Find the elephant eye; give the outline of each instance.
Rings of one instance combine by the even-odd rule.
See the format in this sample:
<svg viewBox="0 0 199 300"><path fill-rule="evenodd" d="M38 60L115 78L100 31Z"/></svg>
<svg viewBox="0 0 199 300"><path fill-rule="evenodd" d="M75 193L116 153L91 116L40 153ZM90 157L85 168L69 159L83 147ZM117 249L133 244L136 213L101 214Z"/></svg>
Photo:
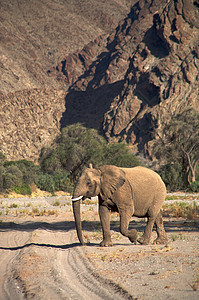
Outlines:
<svg viewBox="0 0 199 300"><path fill-rule="evenodd" d="M92 186L92 184L91 180L87 180L87 186Z"/></svg>

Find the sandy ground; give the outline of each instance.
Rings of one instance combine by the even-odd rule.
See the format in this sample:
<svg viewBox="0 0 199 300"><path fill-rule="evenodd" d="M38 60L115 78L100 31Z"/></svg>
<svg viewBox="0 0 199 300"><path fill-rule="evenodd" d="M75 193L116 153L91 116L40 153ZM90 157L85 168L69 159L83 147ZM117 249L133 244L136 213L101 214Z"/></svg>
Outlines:
<svg viewBox="0 0 199 300"><path fill-rule="evenodd" d="M106 248L99 247L99 243L102 237L96 203L88 205L82 205L82 217L86 246L80 246L77 239L71 206L70 197L56 197L5 199L0 199L0 299L43 299L47 300L54 299L140 299L199 299L199 287L197 283L199 279L199 219L191 220L191 221L180 218L165 218L164 223L170 241L165 245L132 245L127 238L123 237L119 232L119 219L117 214L112 214L111 228L114 246ZM137 220L133 218L129 227L135 228L142 233L146 224L144 219ZM157 234L153 232L153 240Z"/></svg>

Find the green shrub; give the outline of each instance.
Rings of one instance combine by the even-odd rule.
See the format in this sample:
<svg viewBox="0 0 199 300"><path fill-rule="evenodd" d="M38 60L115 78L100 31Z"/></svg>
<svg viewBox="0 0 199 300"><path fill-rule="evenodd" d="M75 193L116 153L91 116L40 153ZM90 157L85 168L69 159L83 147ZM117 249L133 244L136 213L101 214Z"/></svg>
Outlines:
<svg viewBox="0 0 199 300"><path fill-rule="evenodd" d="M31 193L31 189L29 185L30 185L35 182L37 177L38 177L40 167L35 165L33 162L25 160L13 161L7 161L4 156L3 157L0 152L0 161L2 156L2 159L3 163L0 163L0 191L13 191L13 190L18 193L26 195L30 195Z"/></svg>
<svg viewBox="0 0 199 300"><path fill-rule="evenodd" d="M199 152L199 133L199 111L192 108L192 107L187 106L184 110L176 114L171 114L168 118L169 121L164 124L161 131L161 138L154 140L153 153L154 155L163 162L163 161L168 164L176 166L180 166L180 173L176 172L180 175L179 180L180 186L189 187L191 178L197 178L197 168L196 163L198 162ZM183 181L181 184L181 179L183 176Z"/></svg>
<svg viewBox="0 0 199 300"><path fill-rule="evenodd" d="M140 165L140 163L137 157L131 153L129 148L126 144L120 143L111 143L106 145L103 164L108 164L115 165L119 167L134 167Z"/></svg>
<svg viewBox="0 0 199 300"><path fill-rule="evenodd" d="M8 167L7 167L4 173L3 178L3 188L5 189L12 190L14 187L19 186L22 184L23 176L22 172L21 172L17 166L12 165Z"/></svg>
<svg viewBox="0 0 199 300"><path fill-rule="evenodd" d="M4 189L4 175L5 169L1 164L0 167L0 191L3 191Z"/></svg>
<svg viewBox="0 0 199 300"><path fill-rule="evenodd" d="M37 185L39 189L50 192L50 193L54 193L55 189L55 184L53 178L53 176L49 174L40 174L37 179L36 182Z"/></svg>
<svg viewBox="0 0 199 300"><path fill-rule="evenodd" d="M193 192L199 192L199 181L194 181L196 182L192 182L190 186L190 190Z"/></svg>
<svg viewBox="0 0 199 300"><path fill-rule="evenodd" d="M6 157L1 151L0 153L0 164L2 164L6 161Z"/></svg>
<svg viewBox="0 0 199 300"><path fill-rule="evenodd" d="M74 188L74 184L71 182L70 177L68 172L64 171L58 171L53 174L53 178L55 186L55 191L57 191L61 190L67 192L71 194L72 193Z"/></svg>
<svg viewBox="0 0 199 300"><path fill-rule="evenodd" d="M37 166L31 161L26 160L24 159L25 160L13 161L7 161L4 163L4 167L7 168L12 166L16 166L22 172L23 176L23 183L26 184L30 185L30 184L34 183L38 175L39 171L39 166Z"/></svg>
<svg viewBox="0 0 199 300"><path fill-rule="evenodd" d="M53 175L58 172L67 171L70 176L70 180L74 182L83 169L91 163L96 167L106 164L111 164L123 167L132 167L140 164L137 158L130 152L130 148L125 144L121 143L114 143L108 144L107 142L96 130L87 128L80 124L73 124L62 129L60 136L58 136L56 142L50 147L42 149L40 157L40 164L42 171ZM65 184L69 185L68 179L67 179Z"/></svg>
<svg viewBox="0 0 199 300"><path fill-rule="evenodd" d="M22 183L20 186L16 187L14 187L14 191L18 194L27 195L31 195L32 193L30 186L26 184Z"/></svg>
<svg viewBox="0 0 199 300"><path fill-rule="evenodd" d="M66 172L62 171L58 171L57 173L51 174L44 173L39 175L37 180L36 183L38 187L42 190L49 191L47 192L53 193L60 190L67 192L71 194L73 192L74 184L70 182L69 174Z"/></svg>
<svg viewBox="0 0 199 300"><path fill-rule="evenodd" d="M61 166L60 159L55 150L54 149L44 148L43 147L40 157L40 165L42 170L47 173L52 174L59 169L60 169ZM45 159L42 158L46 157L45 158Z"/></svg>
<svg viewBox="0 0 199 300"><path fill-rule="evenodd" d="M126 144L118 143L114 143L108 144L106 140L101 136L99 134L97 130L84 127L82 124L73 124L62 129L61 133L57 138L54 144L50 147L42 149L40 156L40 166L36 166L33 162L27 160L11 161L7 161L3 153L0 152L0 191L7 190L15 190L16 193L31 195L31 190L29 186L34 183L42 190L52 193L59 190L65 191L71 194L73 192L74 182L83 169L91 163L96 167L106 164L111 164L123 167L132 167L140 164L137 158L131 153L130 149Z"/></svg>
<svg viewBox="0 0 199 300"><path fill-rule="evenodd" d="M184 189L185 185L184 180L184 178L181 166L178 164L167 164L163 166L162 165L159 171L159 173L163 180L166 185L168 191L174 191Z"/></svg>

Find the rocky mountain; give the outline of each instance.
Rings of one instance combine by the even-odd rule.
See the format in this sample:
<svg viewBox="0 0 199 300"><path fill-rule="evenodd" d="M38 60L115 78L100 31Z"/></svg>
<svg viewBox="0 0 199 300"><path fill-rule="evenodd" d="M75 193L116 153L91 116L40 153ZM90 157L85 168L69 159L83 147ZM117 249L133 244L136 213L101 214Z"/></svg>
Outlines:
<svg viewBox="0 0 199 300"><path fill-rule="evenodd" d="M199 49L198 45L199 37L199 2L192 0L178 0L102 1L99 6L98 1L61 1L29 1L30 5L26 5L25 0L11 1L0 1L4 9L0 16L2 22L0 42L1 68L1 123L0 142L2 150L9 158L16 159L20 158L37 159L41 147L51 142L61 127L81 121L85 126L98 129L110 141L124 141L130 144L135 153L143 153L150 158L153 141L161 131L162 125L186 106L198 107L198 77Z"/></svg>
<svg viewBox="0 0 199 300"><path fill-rule="evenodd" d="M169 120L172 116L188 106L199 107L198 91L199 25L198 2L189 0L167 1L153 0L155 1L139 1L133 5L129 14L107 38L101 38L83 48L83 50L68 57L57 66L55 74L62 80L70 84L71 80L76 82L70 88L66 98L66 110L62 119L62 127L75 122L81 122L90 127L94 127L103 132L109 141L124 141L132 145L135 152L141 152L151 157L151 147L154 139L161 130L162 125ZM74 62L77 67L73 66L71 71L69 66Z"/></svg>
<svg viewBox="0 0 199 300"><path fill-rule="evenodd" d="M39 156L42 147L47 146L52 142L56 135L60 134L60 118L62 117L62 113L64 109L64 101L63 103L64 93L62 90L50 89L36 89L18 91L14 93L10 93L3 97L1 97L1 107L0 116L1 120L0 127L1 150L11 159L24 158L31 160L36 161Z"/></svg>
<svg viewBox="0 0 199 300"><path fill-rule="evenodd" d="M98 0L88 0L84 1L78 0L28 0L0 0L0 55L1 61L0 70L1 82L0 91L4 94L15 91L34 88L40 88L44 86L57 86L57 82L50 79L47 75L47 71L50 67L55 65L67 55L79 50L86 44L93 40L100 35L107 34L116 27L119 21L126 16L131 6L132 1L128 0L113 0L101 1L100 6Z"/></svg>
<svg viewBox="0 0 199 300"><path fill-rule="evenodd" d="M0 0L0 113L1 117L0 128L0 151L4 152L8 159L21 159L23 158L37 160L42 147L51 143L60 130L60 121L65 110L65 97L68 87L64 86L64 94L62 85L58 80L48 75L48 70L60 62L67 55L71 54L101 35L107 35L110 31L114 30L120 20L124 18L128 12L132 4L132 0L111 0L101 1L99 6L99 0L87 0L83 1L77 0Z"/></svg>

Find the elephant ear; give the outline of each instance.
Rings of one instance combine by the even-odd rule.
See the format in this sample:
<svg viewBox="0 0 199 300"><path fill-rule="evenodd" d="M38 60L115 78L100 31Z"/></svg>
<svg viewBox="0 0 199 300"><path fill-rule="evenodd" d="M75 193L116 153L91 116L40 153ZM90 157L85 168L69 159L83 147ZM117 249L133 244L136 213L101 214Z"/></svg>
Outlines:
<svg viewBox="0 0 199 300"><path fill-rule="evenodd" d="M125 181L125 173L119 168L115 166L111 166L107 165L108 166L103 166L98 169L101 171L101 186L100 193L103 200L104 198L104 200L112 197L113 193L123 185Z"/></svg>

